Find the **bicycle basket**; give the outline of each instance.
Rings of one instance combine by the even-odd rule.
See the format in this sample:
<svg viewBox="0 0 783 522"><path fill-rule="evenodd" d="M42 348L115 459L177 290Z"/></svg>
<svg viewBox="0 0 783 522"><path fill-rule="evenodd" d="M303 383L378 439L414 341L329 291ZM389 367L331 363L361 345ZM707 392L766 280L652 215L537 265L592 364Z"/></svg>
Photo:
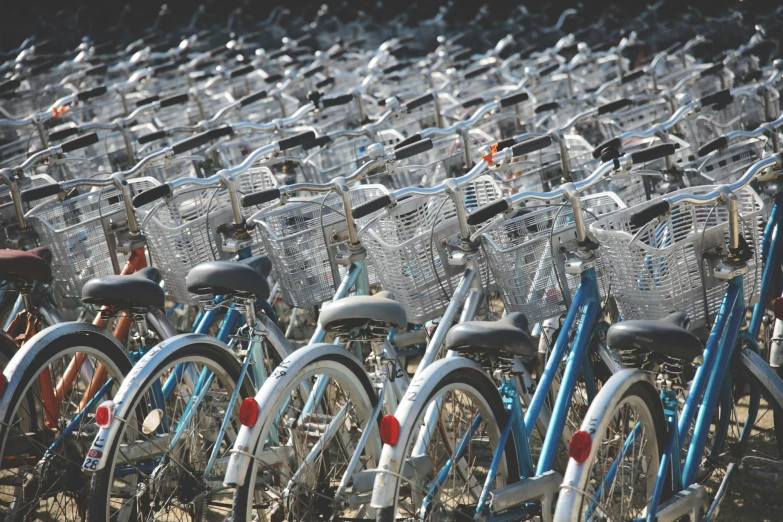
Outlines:
<svg viewBox="0 0 783 522"><path fill-rule="evenodd" d="M116 274L127 259L127 254L116 252L118 267L114 266L112 254L114 250L114 232L111 225L126 218L124 206L118 191L112 187L93 191L51 204L44 203L32 209L26 216L29 224L37 234L41 243L49 247L53 255L52 268L56 293L63 298L80 298L83 285L92 278ZM159 184L154 178L144 177L127 181L134 196Z"/></svg>
<svg viewBox="0 0 783 522"><path fill-rule="evenodd" d="M383 268L377 273L384 290L390 290L405 310L409 322L421 324L442 314L460 280L464 267L449 265L448 246L460 241L454 203L450 198L433 198L429 196L414 196L397 203L393 208L366 219L367 227L363 232L363 242L374 265ZM482 176L463 188L466 206L470 210L500 197L500 188L490 176ZM482 272L487 277L488 273L485 268Z"/></svg>
<svg viewBox="0 0 783 522"><path fill-rule="evenodd" d="M720 252L725 251L728 239L728 212L723 205L682 203L678 205L666 217L638 228L629 223L630 215L651 204L647 202L604 217L589 226L601 245L600 249L620 312L624 319L659 319L674 311L687 312L693 328L704 325L715 317L727 287L727 282L713 278L713 270L720 257ZM738 192L742 234L757 255L759 244L763 231L763 204L761 199L750 187ZM760 284L759 260L755 257L748 262L749 270L744 280L745 296L754 296ZM671 193L705 193L716 187L702 186Z"/></svg>
<svg viewBox="0 0 783 522"><path fill-rule="evenodd" d="M760 138L750 138L731 145L714 153L698 159L691 163L690 167L694 167L701 179L694 180L694 185L700 181L706 184L731 183L743 175L747 168L762 158L767 140L764 136Z"/></svg>
<svg viewBox="0 0 783 522"><path fill-rule="evenodd" d="M343 251L348 238L341 196L331 193L326 196L292 199L281 207L261 211L250 218L255 222L273 266L273 272L287 303L291 306L305 308L318 305L332 298L341 279L347 271L347 267L337 263L337 255ZM354 207L384 194L382 185L362 185L350 189L351 202ZM373 267L368 258L367 269L371 285L376 281Z"/></svg>
<svg viewBox="0 0 783 522"><path fill-rule="evenodd" d="M200 263L216 260L226 260L235 256L237 252L225 251L218 228L234 220L228 194L224 189L197 189L180 191L145 212L139 212L142 228L146 237L151 260L161 273L170 299L178 303L197 303L200 299L187 291L185 280L188 272ZM234 177L239 193L250 193L278 186L271 171L265 167L257 167L238 174ZM263 243L251 232L252 242L250 247L253 255L264 255ZM244 209L243 214L246 219L255 209Z"/></svg>
<svg viewBox="0 0 783 522"><path fill-rule="evenodd" d="M567 205L562 207L556 206L534 211L506 220L498 220L482 234L482 243L485 249L488 264L500 289L507 312L523 312L532 324L557 316L567 310L567 304L560 288L574 296L580 280L579 276L565 275L565 259L560 249L564 245L575 245L575 233L572 208ZM581 198L586 223L626 207L617 195L609 192L603 192ZM609 286L603 263L599 254L596 263L599 289L603 295Z"/></svg>

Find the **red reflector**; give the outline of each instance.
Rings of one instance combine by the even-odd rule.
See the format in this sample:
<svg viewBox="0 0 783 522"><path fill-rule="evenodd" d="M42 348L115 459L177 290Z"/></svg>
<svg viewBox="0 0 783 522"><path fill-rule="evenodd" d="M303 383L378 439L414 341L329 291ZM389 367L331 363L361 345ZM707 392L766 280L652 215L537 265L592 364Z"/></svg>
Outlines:
<svg viewBox="0 0 783 522"><path fill-rule="evenodd" d="M591 449L592 439L589 433L582 431L577 431L572 436L569 443L569 456L580 463L584 462L589 457Z"/></svg>
<svg viewBox="0 0 783 522"><path fill-rule="evenodd" d="M107 428L110 426L113 419L114 409L114 404L110 401L106 401L99 406L96 410L95 417L95 421L97 425L101 428Z"/></svg>
<svg viewBox="0 0 783 522"><path fill-rule="evenodd" d="M381 419L380 430L380 435L381 439L384 444L395 445L398 441L400 433L400 426L399 422L394 415L386 415Z"/></svg>
<svg viewBox="0 0 783 522"><path fill-rule="evenodd" d="M0 373L0 398L3 395L7 386L7 379L5 375L1 372Z"/></svg>
<svg viewBox="0 0 783 522"><path fill-rule="evenodd" d="M777 319L783 320L783 297L779 297L775 299L773 307L774 314Z"/></svg>
<svg viewBox="0 0 783 522"><path fill-rule="evenodd" d="M259 406L256 400L252 397L248 397L241 402L239 417L241 424L248 427L254 426L259 416Z"/></svg>

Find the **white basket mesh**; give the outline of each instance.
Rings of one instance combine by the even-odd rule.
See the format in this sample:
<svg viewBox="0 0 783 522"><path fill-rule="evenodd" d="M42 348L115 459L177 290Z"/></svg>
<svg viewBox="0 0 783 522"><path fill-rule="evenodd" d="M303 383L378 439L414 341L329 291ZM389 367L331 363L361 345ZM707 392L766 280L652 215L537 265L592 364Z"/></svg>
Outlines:
<svg viewBox="0 0 783 522"><path fill-rule="evenodd" d="M222 251L221 236L216 229L221 226L234 221L228 194L224 189L197 189L180 191L145 212L138 212L147 242L152 264L158 268L165 282L168 295L171 300L178 303L197 303L200 299L186 290L185 280L188 272L198 264L209 261L230 259L237 254ZM277 187L275 177L267 167L252 168L234 176L238 191L246 194ZM251 245L252 255L263 255L263 243L256 236ZM243 213L246 219L256 210L245 209Z"/></svg>
<svg viewBox="0 0 783 522"><path fill-rule="evenodd" d="M369 220L369 224L361 237L374 266L381 267L378 276L384 289L391 291L405 310L409 322L421 324L442 314L460 280L463 267L451 266L447 259L446 243L453 243L459 238L454 203L447 197L414 196L397 203L394 207ZM500 197L500 188L490 176L481 176L471 184L463 188L467 209L473 209Z"/></svg>
<svg viewBox="0 0 783 522"><path fill-rule="evenodd" d="M324 183L341 175L346 176L368 161L367 148L374 143L378 143L390 148L406 138L394 129L378 131L373 138L365 136L343 139L339 139L316 151L311 153L302 164L304 174L309 177L300 181L307 182L319 182Z"/></svg>
<svg viewBox="0 0 783 522"><path fill-rule="evenodd" d="M53 254L52 267L57 295L66 298L80 298L83 285L92 278L115 274L109 243L109 223L125 219L124 204L115 187L92 191L54 204L37 206L27 214L29 224L37 234L41 244L49 247ZM146 177L128 181L134 196L159 184L155 179ZM123 253L117 253L120 269L128 257Z"/></svg>
<svg viewBox="0 0 783 522"><path fill-rule="evenodd" d="M573 219L573 209L569 206L547 208L533 211L508 220L499 220L481 236L487 258L487 262L500 289L507 312L523 312L532 324L559 315L567 309L560 287L574 295L579 283L579 277L564 274L564 259L560 251L561 245L576 240ZM607 214L626 208L624 203L613 193L604 192L582 198L585 222L589 223ZM596 267L599 285L602 295L608 287L607 278L600 256L598 256Z"/></svg>
<svg viewBox="0 0 783 522"><path fill-rule="evenodd" d="M677 205L671 213L653 225L647 225L636 241L631 240L640 229L629 224L630 215L649 205L645 203L607 216L589 226L599 243L601 255L606 264L613 294L623 319L659 319L674 311L687 312L693 327L702 326L715 317L728 284L713 277L712 270L720 258L719 252L726 252L728 237L728 213L725 206L712 203L701 205L686 203ZM738 194L740 203L741 232L757 257L759 244L763 231L763 204L761 199L751 188L745 188ZM746 297L750 303L753 295L757 295L761 271L755 256L748 263L749 270L744 280ZM712 190L713 186L702 186L675 192L702 193Z"/></svg>
<svg viewBox="0 0 783 522"><path fill-rule="evenodd" d="M281 207L263 211L253 216L253 220L257 222L257 230L261 235L273 267L273 272L287 303L291 306L306 308L320 304L332 298L347 267L335 263L335 254L343 249L347 241L345 220L341 196L331 193L326 196L317 196L310 199L293 199ZM351 203L354 207L384 194L386 190L380 185L361 185L350 190ZM367 269L371 285L375 282L375 271L368 257Z"/></svg>
<svg viewBox="0 0 783 522"><path fill-rule="evenodd" d="M667 101L663 100L637 106L614 112L607 116L599 119L599 125L606 140L623 132L638 130L645 130L650 127L665 120L671 116L671 106Z"/></svg>
<svg viewBox="0 0 783 522"><path fill-rule="evenodd" d="M706 184L730 183L741 177L748 168L763 157L764 148L767 141L765 137L747 139L729 146L703 158L696 160L692 164Z"/></svg>

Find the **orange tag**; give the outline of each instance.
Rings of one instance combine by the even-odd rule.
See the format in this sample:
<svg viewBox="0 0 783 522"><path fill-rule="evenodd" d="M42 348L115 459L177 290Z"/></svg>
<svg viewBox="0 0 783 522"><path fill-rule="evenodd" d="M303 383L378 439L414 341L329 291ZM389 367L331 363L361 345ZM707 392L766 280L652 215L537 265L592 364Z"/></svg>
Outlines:
<svg viewBox="0 0 783 522"><path fill-rule="evenodd" d="M494 164L492 158L493 158L493 154L497 153L497 143L490 146L490 153L483 157L482 159L486 161L490 167Z"/></svg>
<svg viewBox="0 0 783 522"><path fill-rule="evenodd" d="M52 107L53 113L53 117L57 117L67 112L68 111L68 107Z"/></svg>

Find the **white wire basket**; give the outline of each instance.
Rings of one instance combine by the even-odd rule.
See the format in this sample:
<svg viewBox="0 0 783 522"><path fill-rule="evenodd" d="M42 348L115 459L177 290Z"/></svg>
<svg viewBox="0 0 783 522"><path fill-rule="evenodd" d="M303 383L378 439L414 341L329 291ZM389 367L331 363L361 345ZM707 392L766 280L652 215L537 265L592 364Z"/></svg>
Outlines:
<svg viewBox="0 0 783 522"><path fill-rule="evenodd" d="M301 309L318 305L332 298L342 278L347 272L347 266L337 263L337 256L345 251L347 243L347 229L341 195L331 193L307 199L293 198L283 206L262 211L252 216L273 266L273 273L287 304ZM381 185L361 185L350 189L351 203L354 207L387 193ZM367 267L370 284L377 283L374 265L368 257Z"/></svg>
<svg viewBox="0 0 783 522"><path fill-rule="evenodd" d="M228 260L238 253L224 251L219 228L234 221L228 193L224 189L198 188L190 190L184 190L142 212L138 212L142 230L146 238L152 264L159 270L165 282L168 295L173 302L191 304L199 303L199 297L188 292L185 281L188 272L200 263L216 260ZM238 191L246 194L277 187L276 178L267 167L256 167L234 176ZM250 247L254 256L264 254L263 242L251 231L252 242ZM243 214L246 219L257 210L244 208Z"/></svg>
<svg viewBox="0 0 783 522"><path fill-rule="evenodd" d="M534 210L510 219L495 221L481 236L488 264L502 295L506 312L523 312L532 324L557 316L566 311L567 304L562 292L569 292L569 302L578 287L580 277L565 274L565 260L560 249L563 245L574 245L576 240L572 208L567 205ZM601 217L625 208L624 204L616 194L604 192L582 198L585 222L590 223ZM598 254L596 265L599 286L602 296L607 292L608 284L603 262Z"/></svg>
<svg viewBox="0 0 783 522"><path fill-rule="evenodd" d="M454 202L444 195L439 197L414 196L399 202L392 208L364 219L367 225L362 234L362 240L375 267L379 267L378 276L384 290L391 291L405 310L409 322L421 324L442 314L449 302L460 280L465 267L451 265L448 260L448 246L457 245L460 240ZM466 206L470 210L501 197L500 187L490 176L482 176L463 188ZM485 268L481 273L482 281L488 282L488 272Z"/></svg>
<svg viewBox="0 0 783 522"><path fill-rule="evenodd" d="M519 156L509 163L494 170L494 175L506 194L512 194L524 191L551 191L562 183L563 171L560 146L553 142L550 146L523 156ZM573 180L580 180L592 173L598 162L592 156L592 146L581 136L570 134L563 137L568 153L567 161L570 175Z"/></svg>
<svg viewBox="0 0 783 522"><path fill-rule="evenodd" d="M49 247L53 254L52 268L56 294L63 298L80 298L83 285L92 278L115 274L122 267L127 259L127 254L116 252L114 234L111 224L127 219L120 193L113 187L92 191L52 204L44 203L32 209L26 216L29 224L37 234L41 244ZM159 184L154 178L144 177L127 181L134 196ZM114 253L120 266L114 267Z"/></svg>
<svg viewBox="0 0 783 522"><path fill-rule="evenodd" d="M684 119L680 124L685 140L695 147L700 147L712 140L733 130L755 129L767 120L764 98L754 93L742 93L734 96L730 103L723 105L715 105L706 108ZM770 119L775 119L780 115L779 106L779 94L773 88L770 92L770 101L773 109Z"/></svg>
<svg viewBox="0 0 783 522"><path fill-rule="evenodd" d="M18 224L9 185L0 184L0 227L2 227L2 244L4 248L15 248L8 241L17 238ZM24 180L17 180L20 191L24 191L41 186L55 184L56 182L52 177L46 174L37 174L26 177ZM42 201L39 199L28 202L22 202L23 210L26 212Z"/></svg>
<svg viewBox="0 0 783 522"><path fill-rule="evenodd" d="M315 182L324 183L339 176L347 176L369 160L367 153L367 148L374 143L379 143L387 148L395 145L405 139L396 129L379 130L374 137L364 136L348 138L340 138L324 147L310 153L302 163L303 174L307 177L301 182Z"/></svg>
<svg viewBox="0 0 783 522"><path fill-rule="evenodd" d="M606 140L623 132L638 130L645 130L652 126L669 118L672 113L670 104L665 100L659 100L614 112L607 116L599 118L599 127Z"/></svg>
<svg viewBox="0 0 783 522"><path fill-rule="evenodd" d="M728 213L724 205L683 203L676 206L667 216L638 228L629 224L630 215L652 204L648 202L621 211L602 218L589 226L600 245L600 251L611 285L612 294L624 319L659 319L675 311L687 313L694 328L707 324L714 319L727 288L727 282L714 278L713 270L728 246ZM750 187L739 192L740 229L743 236L754 251L754 257L748 263L748 272L744 279L745 297L750 304L758 293L761 274L758 250L763 231L763 201ZM705 193L715 188L713 185L686 189L672 193Z"/></svg>
<svg viewBox="0 0 783 522"><path fill-rule="evenodd" d="M767 140L766 136L765 137L751 138L738 142L696 160L689 165L700 175L693 183L710 184L723 184L730 183L741 177L750 166L763 158Z"/></svg>

